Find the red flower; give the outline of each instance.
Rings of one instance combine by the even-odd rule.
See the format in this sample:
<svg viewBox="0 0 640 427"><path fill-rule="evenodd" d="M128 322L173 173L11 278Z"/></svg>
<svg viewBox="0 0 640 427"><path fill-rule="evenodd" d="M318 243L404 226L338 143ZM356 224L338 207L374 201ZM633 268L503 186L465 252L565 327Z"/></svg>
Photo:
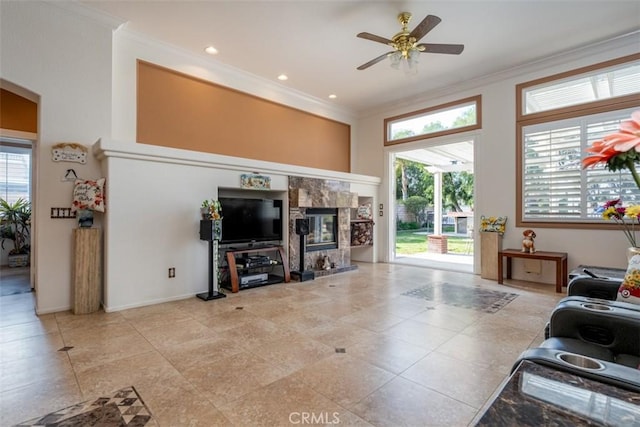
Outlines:
<svg viewBox="0 0 640 427"><path fill-rule="evenodd" d="M640 189L640 175L636 172L635 163L640 161L640 110L632 112L631 119L622 122L618 132L605 136L602 140L596 141L586 151L591 154L582 160L583 168L591 167L604 162L607 169L611 171L616 171L624 169L628 169L631 173L638 188Z"/></svg>

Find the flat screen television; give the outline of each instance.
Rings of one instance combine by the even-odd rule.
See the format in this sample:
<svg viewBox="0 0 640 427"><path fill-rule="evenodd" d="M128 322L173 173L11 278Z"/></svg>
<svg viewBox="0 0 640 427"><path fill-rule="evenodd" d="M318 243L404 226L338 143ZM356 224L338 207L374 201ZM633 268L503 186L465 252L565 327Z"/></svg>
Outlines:
<svg viewBox="0 0 640 427"><path fill-rule="evenodd" d="M279 241L283 240L283 201L281 200L220 197L219 200L222 206L222 233L221 244Z"/></svg>

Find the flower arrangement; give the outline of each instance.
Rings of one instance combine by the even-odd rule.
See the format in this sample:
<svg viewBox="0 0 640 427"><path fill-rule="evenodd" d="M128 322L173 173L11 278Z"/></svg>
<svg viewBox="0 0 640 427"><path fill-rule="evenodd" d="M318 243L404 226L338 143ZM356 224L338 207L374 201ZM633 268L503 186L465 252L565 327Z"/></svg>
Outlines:
<svg viewBox="0 0 640 427"><path fill-rule="evenodd" d="M496 232L503 236L505 232L507 217L505 216L491 216L487 217L483 215L481 217L480 232Z"/></svg>
<svg viewBox="0 0 640 427"><path fill-rule="evenodd" d="M212 199L210 200L204 200L201 206L201 211L203 219L220 220L222 219L221 212L222 214L222 208L221 203L217 200Z"/></svg>
<svg viewBox="0 0 640 427"><path fill-rule="evenodd" d="M624 207L622 205L621 199L607 201L603 208L602 217L607 220L612 220L621 226L626 237L632 247L637 247L636 230L636 224L640 225L640 205L635 205Z"/></svg>
<svg viewBox="0 0 640 427"><path fill-rule="evenodd" d="M636 110L631 114L631 119L621 122L619 131L606 136L601 140L596 141L586 150L592 155L585 157L582 161L583 168L592 167L599 164L604 164L609 171L629 170L639 190L640 188L640 176L636 168L636 163L640 163L640 110ZM607 220L612 220L619 224L632 247L637 247L636 230L636 224L640 224L640 205L634 205L623 208L621 199L608 201L603 207L602 217Z"/></svg>
<svg viewBox="0 0 640 427"><path fill-rule="evenodd" d="M583 168L594 166L598 164L604 163L606 168L611 171L616 171L627 169L630 171L637 186L640 190L640 176L636 168L636 163L640 161L640 110L637 110L632 113L630 120L623 121L620 126L619 131L606 136L601 140L595 141L586 151L592 154L582 160Z"/></svg>

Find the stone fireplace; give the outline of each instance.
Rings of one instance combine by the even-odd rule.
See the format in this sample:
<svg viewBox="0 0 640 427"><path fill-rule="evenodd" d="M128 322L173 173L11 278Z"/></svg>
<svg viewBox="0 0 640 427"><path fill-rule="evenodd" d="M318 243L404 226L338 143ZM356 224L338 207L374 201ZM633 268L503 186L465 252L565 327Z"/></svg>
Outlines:
<svg viewBox="0 0 640 427"><path fill-rule="evenodd" d="M357 208L358 201L357 194L350 192L350 183L332 180L289 176L289 262L291 270L299 270L301 257L303 257L305 270L313 270L317 276L354 269L358 267L351 265L350 238L350 220L351 208ZM296 219L309 218L309 233L307 237L306 251L300 254L300 237L296 232L295 225ZM331 267L329 270L323 269L323 262L325 255L329 257Z"/></svg>

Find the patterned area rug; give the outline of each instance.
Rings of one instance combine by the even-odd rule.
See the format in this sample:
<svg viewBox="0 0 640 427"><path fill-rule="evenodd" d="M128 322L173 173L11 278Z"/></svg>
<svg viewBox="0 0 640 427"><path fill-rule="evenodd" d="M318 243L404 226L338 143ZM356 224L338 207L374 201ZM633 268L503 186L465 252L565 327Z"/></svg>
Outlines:
<svg viewBox="0 0 640 427"><path fill-rule="evenodd" d="M151 414L133 386L116 391L111 395L80 403L52 413L19 424L15 427L39 426L64 427L78 426L76 427L94 426L107 427L126 426L130 427L153 426L159 425L153 419Z"/></svg>
<svg viewBox="0 0 640 427"><path fill-rule="evenodd" d="M403 293L402 295L413 297L463 308L472 309L488 313L494 313L500 310L510 302L517 297L517 294L483 289L474 287L464 286L443 282L437 282Z"/></svg>

